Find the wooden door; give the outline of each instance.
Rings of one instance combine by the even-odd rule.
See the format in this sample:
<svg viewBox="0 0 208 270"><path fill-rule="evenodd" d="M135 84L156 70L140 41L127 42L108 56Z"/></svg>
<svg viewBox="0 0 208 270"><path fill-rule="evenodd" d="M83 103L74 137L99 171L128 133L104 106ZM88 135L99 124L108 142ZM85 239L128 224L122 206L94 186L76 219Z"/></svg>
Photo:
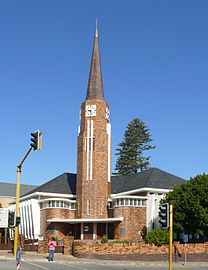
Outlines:
<svg viewBox="0 0 208 270"><path fill-rule="evenodd" d="M83 226L83 230L84 238L85 240L89 240L93 239L93 223L84 223Z"/></svg>

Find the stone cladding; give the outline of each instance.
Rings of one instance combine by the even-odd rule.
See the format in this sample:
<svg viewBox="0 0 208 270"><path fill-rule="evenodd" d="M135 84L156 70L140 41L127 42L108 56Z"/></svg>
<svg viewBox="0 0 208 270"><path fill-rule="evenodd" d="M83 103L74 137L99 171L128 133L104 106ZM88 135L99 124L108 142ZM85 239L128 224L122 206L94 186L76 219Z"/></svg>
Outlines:
<svg viewBox="0 0 208 270"><path fill-rule="evenodd" d="M51 223L46 221L49 219L58 218L67 219L71 219L75 218L75 210L71 210L60 208L47 208L49 209L45 209L41 210L40 217L40 234L42 234L47 233L45 234L49 237L51 237L53 236L58 238L59 240L64 239L65 235L68 234L71 229L71 226L67 223ZM52 228L54 232L52 235L50 232L50 231Z"/></svg>
<svg viewBox="0 0 208 270"><path fill-rule="evenodd" d="M75 241L73 245L73 255L79 257L83 257L91 255L102 255L106 254L113 255L125 255L129 254L146 255L154 255L156 254L161 255L169 253L169 245L156 246L151 244L145 244L144 242L132 243L106 243L102 244L101 242L97 241L91 242ZM201 244L187 244L187 254L208 254L208 242ZM184 254L185 250L185 244L173 243L173 252L174 254L176 249L180 254Z"/></svg>
<svg viewBox="0 0 208 270"><path fill-rule="evenodd" d="M73 249L72 249L74 241L74 237L72 236L66 236L64 239L64 254L67 255L72 255Z"/></svg>
<svg viewBox="0 0 208 270"><path fill-rule="evenodd" d="M118 222L114 224L114 238L117 239L126 239L137 240L141 240L146 231L146 207L136 207L126 206L128 207L122 206L124 207L115 207L114 210L114 217L124 217L124 220L120 223Z"/></svg>

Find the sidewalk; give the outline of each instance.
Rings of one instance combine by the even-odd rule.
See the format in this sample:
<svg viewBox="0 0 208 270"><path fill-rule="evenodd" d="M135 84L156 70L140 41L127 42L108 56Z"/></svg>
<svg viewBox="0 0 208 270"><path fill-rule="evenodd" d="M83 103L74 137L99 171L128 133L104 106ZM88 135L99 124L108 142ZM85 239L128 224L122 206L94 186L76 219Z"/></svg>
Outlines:
<svg viewBox="0 0 208 270"><path fill-rule="evenodd" d="M122 260L119 256L115 256L109 260L107 256L98 258L78 258L71 255L64 255L59 253L55 253L54 256L54 261L59 262L61 262L73 264L79 263L80 264L100 264L104 265L108 264L127 265L158 265L156 266L163 265L168 265L168 261L167 259L163 260L156 260L156 257L152 254L151 257L146 257L142 256L138 259L132 257L127 255ZM42 254L36 252L28 251L23 251L21 255L21 259L24 261L25 260L40 262L47 262L48 253ZM3 260L16 260L11 251L5 250L0 250L0 261ZM208 264L208 258L206 258L207 260L203 261L187 262L185 265L188 266L206 266L207 268ZM175 265L180 266L184 265L183 261L179 262L174 262L173 260L173 266ZM206 257L208 257L208 256L206 253ZM152 260L149 259L151 258Z"/></svg>

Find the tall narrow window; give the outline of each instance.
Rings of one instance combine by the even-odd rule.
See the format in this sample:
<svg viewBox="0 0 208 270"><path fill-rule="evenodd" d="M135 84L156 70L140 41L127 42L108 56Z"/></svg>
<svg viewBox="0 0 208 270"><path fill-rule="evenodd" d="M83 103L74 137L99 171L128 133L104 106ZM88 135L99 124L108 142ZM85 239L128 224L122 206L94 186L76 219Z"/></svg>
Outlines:
<svg viewBox="0 0 208 270"><path fill-rule="evenodd" d="M100 215L102 215L102 200L100 200Z"/></svg>
<svg viewBox="0 0 208 270"><path fill-rule="evenodd" d="M93 144L92 147L93 152L95 149L95 138L93 137L94 138L89 137L89 150L91 153L91 140ZM87 151L87 143L88 141L86 136L85 139L85 149L84 147L85 151Z"/></svg>
<svg viewBox="0 0 208 270"><path fill-rule="evenodd" d="M90 215L90 200L87 200L87 215Z"/></svg>

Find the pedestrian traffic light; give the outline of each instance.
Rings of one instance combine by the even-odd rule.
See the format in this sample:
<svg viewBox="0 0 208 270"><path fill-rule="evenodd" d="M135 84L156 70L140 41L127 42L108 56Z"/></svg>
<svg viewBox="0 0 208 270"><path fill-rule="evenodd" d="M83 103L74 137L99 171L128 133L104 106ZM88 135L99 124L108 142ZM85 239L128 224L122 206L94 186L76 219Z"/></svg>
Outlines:
<svg viewBox="0 0 208 270"><path fill-rule="evenodd" d="M8 221L9 227L11 227L15 225L14 223L15 219L15 212L9 212L9 220Z"/></svg>
<svg viewBox="0 0 208 270"><path fill-rule="evenodd" d="M169 226L169 204L167 203L163 204L161 204L159 208L159 223L161 224L161 228L163 229L167 229Z"/></svg>
<svg viewBox="0 0 208 270"><path fill-rule="evenodd" d="M21 222L20 217L16 217L16 226L18 226Z"/></svg>
<svg viewBox="0 0 208 270"><path fill-rule="evenodd" d="M40 133L38 129L37 131L36 131L33 133L31 133L32 138L31 139L32 143L30 145L33 147L34 151L39 150L40 144L40 139L39 141L40 134L38 133Z"/></svg>

